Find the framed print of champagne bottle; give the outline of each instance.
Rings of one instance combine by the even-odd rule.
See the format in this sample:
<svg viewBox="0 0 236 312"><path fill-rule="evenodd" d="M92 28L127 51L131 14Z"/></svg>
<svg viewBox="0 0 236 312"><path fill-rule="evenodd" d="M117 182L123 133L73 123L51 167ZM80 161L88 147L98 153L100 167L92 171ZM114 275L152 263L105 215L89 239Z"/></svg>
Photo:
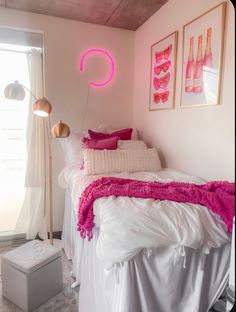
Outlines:
<svg viewBox="0 0 236 312"><path fill-rule="evenodd" d="M178 31L172 33L156 43L151 46L151 60L150 83L150 94L149 109L150 111L157 110L166 109L170 109L174 107L175 93L176 66L177 40Z"/></svg>
<svg viewBox="0 0 236 312"><path fill-rule="evenodd" d="M182 79L181 102L181 106L187 107L203 105L214 105L219 104L221 84L222 72L223 45L224 39L226 2L224 2L208 11L199 17L187 24L183 28L183 58Z"/></svg>

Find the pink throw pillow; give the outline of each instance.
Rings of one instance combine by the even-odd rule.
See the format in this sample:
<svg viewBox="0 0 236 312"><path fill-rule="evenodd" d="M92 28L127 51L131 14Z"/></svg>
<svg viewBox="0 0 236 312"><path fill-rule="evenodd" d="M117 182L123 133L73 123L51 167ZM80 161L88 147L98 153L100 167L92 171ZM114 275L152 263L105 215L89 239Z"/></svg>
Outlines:
<svg viewBox="0 0 236 312"><path fill-rule="evenodd" d="M131 128L126 128L128 129L124 129L113 132L109 134L110 133L102 133L96 132L92 130L89 129L88 131L91 139L106 139L114 137L118 137L121 140L131 140L131 137L133 129Z"/></svg>
<svg viewBox="0 0 236 312"><path fill-rule="evenodd" d="M82 148L85 149L91 149L102 150L106 149L109 150L113 150L117 149L117 146L119 138L118 136L113 136L115 137L112 137L104 139L91 139L84 137L82 140Z"/></svg>

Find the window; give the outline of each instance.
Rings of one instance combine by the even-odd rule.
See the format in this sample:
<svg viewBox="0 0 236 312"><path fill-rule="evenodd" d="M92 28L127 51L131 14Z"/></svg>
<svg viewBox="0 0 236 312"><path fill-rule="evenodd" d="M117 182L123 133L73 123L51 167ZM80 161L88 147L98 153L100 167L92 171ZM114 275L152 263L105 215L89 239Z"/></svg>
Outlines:
<svg viewBox="0 0 236 312"><path fill-rule="evenodd" d="M26 150L26 131L29 107L29 92L25 91L25 97L23 101L17 101L5 99L4 90L7 85L17 80L28 89L30 89L29 73L28 62L27 58L33 49L38 49L42 54L43 44L43 34L39 32L35 33L29 31L15 30L11 28L4 28L0 27L0 239L14 237L15 226L19 217L24 200L26 190L24 184L27 155Z"/></svg>
<svg viewBox="0 0 236 312"><path fill-rule="evenodd" d="M21 101L7 100L4 95L4 90L6 85L17 80L21 82L25 86L29 87L29 78L26 54L26 47L20 46L13 47L12 45L0 44L0 130L0 211L0 232L13 231L24 199L25 192L24 185L24 181L26 158L26 149L25 134L28 108L29 94L26 92L25 100Z"/></svg>

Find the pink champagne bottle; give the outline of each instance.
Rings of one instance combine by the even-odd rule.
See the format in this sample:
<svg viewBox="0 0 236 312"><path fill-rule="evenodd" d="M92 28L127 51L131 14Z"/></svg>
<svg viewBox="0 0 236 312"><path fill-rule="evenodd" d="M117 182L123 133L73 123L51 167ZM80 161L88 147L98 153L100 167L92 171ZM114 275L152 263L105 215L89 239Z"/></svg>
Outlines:
<svg viewBox="0 0 236 312"><path fill-rule="evenodd" d="M207 40L206 49L205 49L203 65L209 67L213 68L213 61L211 47L211 42L212 28L208 28L207 31Z"/></svg>
<svg viewBox="0 0 236 312"><path fill-rule="evenodd" d="M203 67L202 48L202 44L203 36L201 35L199 36L198 37L198 49L197 56L196 60L195 69L193 80L193 92L195 93L199 93L203 91Z"/></svg>
<svg viewBox="0 0 236 312"><path fill-rule="evenodd" d="M185 86L185 92L192 92L193 90L193 78L195 65L194 62L194 52L193 48L194 44L194 37L191 37L190 40L190 44L188 60L186 68Z"/></svg>

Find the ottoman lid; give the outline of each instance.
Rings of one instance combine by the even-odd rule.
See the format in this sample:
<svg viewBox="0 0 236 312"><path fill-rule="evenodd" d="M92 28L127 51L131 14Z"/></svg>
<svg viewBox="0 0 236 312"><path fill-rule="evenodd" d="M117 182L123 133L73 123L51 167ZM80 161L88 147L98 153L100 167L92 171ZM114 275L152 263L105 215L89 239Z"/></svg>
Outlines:
<svg viewBox="0 0 236 312"><path fill-rule="evenodd" d="M48 263L61 256L61 249L52 245L49 245L39 240L34 240L24 244L17 248L7 253L2 256L2 260L6 262L13 267L27 274L30 274L35 271L42 267Z"/></svg>

